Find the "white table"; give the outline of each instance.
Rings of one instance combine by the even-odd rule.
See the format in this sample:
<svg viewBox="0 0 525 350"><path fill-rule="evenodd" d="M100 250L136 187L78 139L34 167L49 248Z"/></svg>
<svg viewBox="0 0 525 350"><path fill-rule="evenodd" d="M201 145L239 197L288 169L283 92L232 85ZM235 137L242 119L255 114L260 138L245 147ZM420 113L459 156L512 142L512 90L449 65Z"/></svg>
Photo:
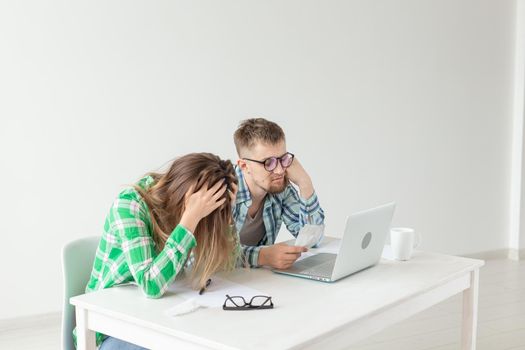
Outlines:
<svg viewBox="0 0 525 350"><path fill-rule="evenodd" d="M164 311L180 301L180 297L169 293L157 300L145 298L136 286L124 286L107 289L71 298L71 303L75 305L78 333L78 349L94 349L94 330L152 349L337 349L347 347L351 344L428 308L458 293L463 292L463 316L462 349L475 349L476 340L479 267L484 265L484 261L417 251L411 260L406 262L383 260L376 266L331 284L275 274L266 269L239 269L226 277L231 280L264 292L272 296L275 308L271 310L225 311L220 308L200 309L193 313L174 318L165 315Z"/></svg>

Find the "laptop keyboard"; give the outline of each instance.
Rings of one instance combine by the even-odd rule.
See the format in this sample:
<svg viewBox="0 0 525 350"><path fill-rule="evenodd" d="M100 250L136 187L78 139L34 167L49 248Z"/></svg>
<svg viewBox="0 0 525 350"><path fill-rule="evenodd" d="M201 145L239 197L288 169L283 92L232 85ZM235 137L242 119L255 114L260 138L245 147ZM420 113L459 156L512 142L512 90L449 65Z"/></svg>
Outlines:
<svg viewBox="0 0 525 350"><path fill-rule="evenodd" d="M326 262L320 265L315 266L302 271L300 272L303 274L325 277L331 277L333 269L335 264L335 260L334 260Z"/></svg>

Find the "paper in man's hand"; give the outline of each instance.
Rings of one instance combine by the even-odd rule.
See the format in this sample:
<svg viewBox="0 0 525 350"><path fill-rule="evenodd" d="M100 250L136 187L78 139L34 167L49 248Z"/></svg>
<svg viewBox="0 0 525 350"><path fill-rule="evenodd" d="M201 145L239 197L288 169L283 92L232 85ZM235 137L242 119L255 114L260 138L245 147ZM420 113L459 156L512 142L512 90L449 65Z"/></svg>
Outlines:
<svg viewBox="0 0 525 350"><path fill-rule="evenodd" d="M324 225L319 225L305 224L301 229L299 233L295 242L295 246L304 246L310 248L318 243L322 236L324 231Z"/></svg>

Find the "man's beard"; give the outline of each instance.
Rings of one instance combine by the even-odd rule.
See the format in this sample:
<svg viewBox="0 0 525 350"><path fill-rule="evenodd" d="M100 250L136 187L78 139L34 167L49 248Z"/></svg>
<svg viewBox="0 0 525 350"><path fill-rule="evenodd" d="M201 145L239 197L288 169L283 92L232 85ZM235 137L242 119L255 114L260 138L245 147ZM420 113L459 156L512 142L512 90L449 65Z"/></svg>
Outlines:
<svg viewBox="0 0 525 350"><path fill-rule="evenodd" d="M282 192L285 190L289 183L289 180L287 176L284 176L284 178L281 184L278 185L276 184L271 183L267 191L268 193L273 194L277 194Z"/></svg>

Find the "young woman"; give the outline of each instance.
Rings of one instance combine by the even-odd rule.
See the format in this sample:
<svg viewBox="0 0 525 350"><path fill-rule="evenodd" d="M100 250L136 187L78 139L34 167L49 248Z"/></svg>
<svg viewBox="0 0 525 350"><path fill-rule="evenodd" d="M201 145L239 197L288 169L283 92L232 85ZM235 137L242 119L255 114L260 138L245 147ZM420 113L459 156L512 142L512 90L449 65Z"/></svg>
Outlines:
<svg viewBox="0 0 525 350"><path fill-rule="evenodd" d="M166 173L150 173L133 186L122 191L113 204L107 216L102 237L98 247L90 279L85 292L89 292L128 282L135 282L146 297L155 298L161 297L175 278L184 268L191 252L191 278L195 289L202 288L213 273L235 267L240 251L237 236L232 228L232 207L234 203L237 186L237 181L232 163L209 153L193 153L175 159ZM103 335L97 333L97 344L102 342L100 350L121 349L141 349L140 347L109 337L105 339Z"/></svg>

